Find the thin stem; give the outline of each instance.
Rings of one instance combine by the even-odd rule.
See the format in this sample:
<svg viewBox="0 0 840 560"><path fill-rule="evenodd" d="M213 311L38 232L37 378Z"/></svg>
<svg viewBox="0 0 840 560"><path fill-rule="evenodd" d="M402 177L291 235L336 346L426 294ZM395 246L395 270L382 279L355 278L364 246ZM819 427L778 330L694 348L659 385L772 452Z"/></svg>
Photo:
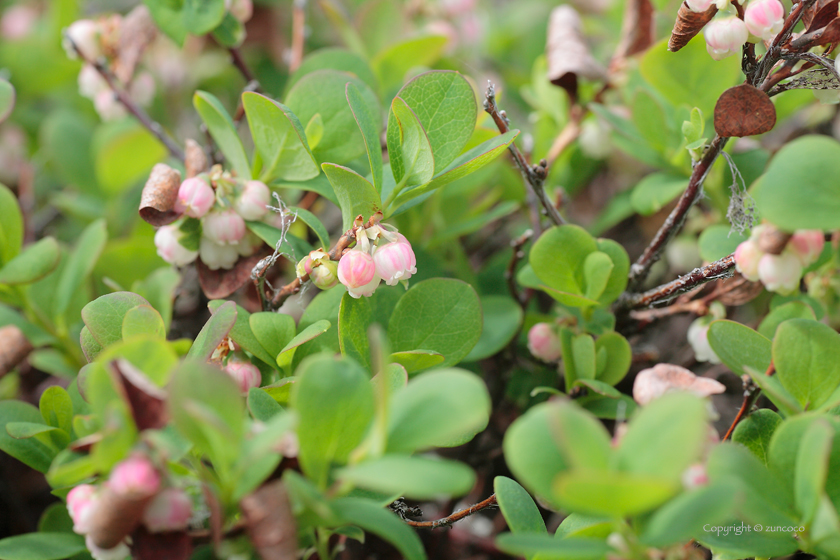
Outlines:
<svg viewBox="0 0 840 560"><path fill-rule="evenodd" d="M102 60L93 61L87 58L70 38L65 35L66 40L71 44L78 57L86 63L92 65L103 78L120 103L148 130L163 144L174 158L180 161L185 161L185 153L175 140L168 135L160 124L155 121L141 108L136 104L122 87L117 83L117 79L113 76Z"/></svg>
<svg viewBox="0 0 840 560"><path fill-rule="evenodd" d="M405 520L406 524L418 528L424 528L433 529L441 527L447 527L458 521L482 510L493 507L497 505L497 500L494 494L484 500L463 510L456 512L451 515L438 520L417 522L418 521Z"/></svg>
<svg viewBox="0 0 840 560"><path fill-rule="evenodd" d="M234 65L243 77L247 83L257 82L257 79L244 60L241 53L237 47L229 47L228 50L231 56L232 61ZM259 91L258 87L253 91Z"/></svg>
<svg viewBox="0 0 840 560"><path fill-rule="evenodd" d="M738 412L726 434L721 441L725 441L730 438L736 427L744 417L746 417L760 395L761 391L752 381L748 376L744 376L743 382L744 386L744 398L741 407Z"/></svg>
<svg viewBox="0 0 840 560"><path fill-rule="evenodd" d="M508 148L525 181L528 190L543 207L542 213L548 216L555 225L563 225L565 221L544 191L543 185L548 173L548 161L542 160L538 165L530 166L524 156L513 141ZM499 110L496 104L495 93L495 86L490 82L485 94L484 110L492 117L500 133L504 134L510 130L509 123L504 112ZM533 229L537 232L541 231L540 225L536 222ZM531 204L533 212L539 214L534 208L535 204Z"/></svg>
<svg viewBox="0 0 840 560"><path fill-rule="evenodd" d="M574 105L570 111L570 120L554 140L547 154L546 159L549 167L553 164L560 155L580 136L581 130L581 123L589 110L579 105Z"/></svg>
<svg viewBox="0 0 840 560"><path fill-rule="evenodd" d="M511 241L510 244L513 250L512 256L504 275L508 288L514 300L518 302L523 309L526 305L528 300L524 293L519 293L515 279L516 267L518 263L525 255L521 248L533 237L533 230L528 229L519 237Z"/></svg>
<svg viewBox="0 0 840 560"><path fill-rule="evenodd" d="M306 0L295 0L293 3L292 20L292 29L291 50L289 64L289 71L294 73L299 67L303 57L305 38L305 16Z"/></svg>
<svg viewBox="0 0 840 560"><path fill-rule="evenodd" d="M731 277L734 273L734 253L724 258L697 269L668 283L662 285L642 293L625 293L619 300L617 308L627 310L641 308L649 306L657 302L670 299L695 288L710 281Z"/></svg>
<svg viewBox="0 0 840 560"><path fill-rule="evenodd" d="M700 161L695 165L687 187L677 204L644 252L631 267L628 282L628 290L634 290L645 280L653 264L658 261L664 248L682 227L689 211L702 195L702 185L713 164L724 148L728 139L716 135Z"/></svg>

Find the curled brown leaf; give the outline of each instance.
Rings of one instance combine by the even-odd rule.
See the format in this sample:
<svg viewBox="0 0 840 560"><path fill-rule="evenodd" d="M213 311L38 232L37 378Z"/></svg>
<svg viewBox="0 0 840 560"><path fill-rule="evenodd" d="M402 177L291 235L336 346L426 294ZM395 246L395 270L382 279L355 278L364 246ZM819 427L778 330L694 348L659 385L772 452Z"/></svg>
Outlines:
<svg viewBox="0 0 840 560"><path fill-rule="evenodd" d="M775 126L776 118L775 106L766 93L749 84L742 84L728 89L721 95L716 104L714 112L714 129L720 137L742 137L761 134L770 130Z"/></svg>
<svg viewBox="0 0 840 560"><path fill-rule="evenodd" d="M91 519L89 535L95 545L100 548L109 549L117 546L140 525L145 508L154 496L136 496L116 493L107 486L103 486L96 504Z"/></svg>
<svg viewBox="0 0 840 560"><path fill-rule="evenodd" d="M297 558L296 524L288 494L281 480L275 480L261 487L241 500L240 505L245 519L247 531L258 553L263 560L293 560Z"/></svg>
<svg viewBox="0 0 840 560"><path fill-rule="evenodd" d="M139 212L140 216L151 225L158 227L168 224L176 220L180 216L174 209L181 181L181 173L165 164L160 163L154 166L147 182L142 191Z"/></svg>
<svg viewBox="0 0 840 560"><path fill-rule="evenodd" d="M157 28L147 7L142 4L135 8L124 17L120 26L113 70L117 78L124 84L128 84L132 80L136 68L145 50L157 35Z"/></svg>
<svg viewBox="0 0 840 560"><path fill-rule="evenodd" d="M14 325L8 325L0 328L0 378L8 373L24 360L34 348L20 329Z"/></svg>
<svg viewBox="0 0 840 560"><path fill-rule="evenodd" d="M208 160L203 148L195 141L191 139L186 140L185 154L186 154L185 160L186 178L194 177L208 169Z"/></svg>
<svg viewBox="0 0 840 560"><path fill-rule="evenodd" d="M629 0L626 4L620 39L611 63L611 68L621 65L623 60L633 55L647 50L654 41L654 8L649 0Z"/></svg>
<svg viewBox="0 0 840 560"><path fill-rule="evenodd" d="M572 98L576 98L578 77L582 77L592 80L601 80L605 78L606 72L602 65L592 56L582 34L582 21L575 9L567 5L561 5L554 9L551 14L548 27L547 46L548 78L554 84L564 88Z"/></svg>
<svg viewBox="0 0 840 560"><path fill-rule="evenodd" d="M693 11L683 2L680 6L674 26L672 30L668 45L668 50L674 52L678 51L684 47L688 42L698 34L709 21L714 17L718 10L714 5L704 12L698 13Z"/></svg>
<svg viewBox="0 0 840 560"><path fill-rule="evenodd" d="M138 430L153 429L160 429L166 426L169 417L166 405L166 391L154 384L146 375L127 360L119 359L109 363L109 370L115 382L115 386L122 395L131 408L132 415Z"/></svg>

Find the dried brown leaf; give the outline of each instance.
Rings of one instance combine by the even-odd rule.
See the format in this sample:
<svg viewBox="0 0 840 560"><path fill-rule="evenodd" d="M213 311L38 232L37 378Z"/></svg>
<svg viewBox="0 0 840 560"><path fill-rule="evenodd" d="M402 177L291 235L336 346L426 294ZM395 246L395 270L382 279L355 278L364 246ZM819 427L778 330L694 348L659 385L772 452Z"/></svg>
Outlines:
<svg viewBox="0 0 840 560"><path fill-rule="evenodd" d="M8 373L24 360L34 348L20 329L14 325L8 325L0 328L0 378Z"/></svg>
<svg viewBox="0 0 840 560"><path fill-rule="evenodd" d="M142 4L135 8L122 19L116 51L116 57L113 67L114 74L123 84L127 84L132 80L136 68L145 50L157 35L157 28L147 7Z"/></svg>
<svg viewBox="0 0 840 560"><path fill-rule="evenodd" d="M712 379L697 376L689 370L676 365L663 363L641 371L636 377L633 388L633 398L641 405L645 405L669 392L689 392L702 397L725 392L725 386L717 381Z"/></svg>
<svg viewBox="0 0 840 560"><path fill-rule="evenodd" d="M260 260L269 254L267 247L248 257L240 257L232 269L226 269L210 270L199 258L196 262L200 286L209 300L226 298L249 281L252 270Z"/></svg>
<svg viewBox="0 0 840 560"><path fill-rule="evenodd" d="M221 503L213 490L209 485L205 484L202 488L204 498L209 511L209 517L208 521L211 537L211 541L216 549L220 546L222 539L222 534L223 516Z"/></svg>
<svg viewBox="0 0 840 560"><path fill-rule="evenodd" d="M629 0L626 4L620 40L615 52L611 66L618 64L624 59L633 55L647 50L654 42L654 8L649 0Z"/></svg>
<svg viewBox="0 0 840 560"><path fill-rule="evenodd" d="M109 363L109 370L115 381L115 385L131 408L132 415L138 430L153 429L160 429L166 426L169 418L166 403L166 391L156 385L141 371L128 361L124 359L119 359Z"/></svg>
<svg viewBox="0 0 840 560"><path fill-rule="evenodd" d="M840 42L840 18L835 18L828 23L825 27L804 34L791 41L789 48L794 51L806 51L814 47L834 43Z"/></svg>
<svg viewBox="0 0 840 560"><path fill-rule="evenodd" d="M161 163L154 166L147 182L142 191L139 212L140 216L148 223L157 227L171 223L179 217L179 213L174 210L181 181L181 176L179 171L173 169L167 165Z"/></svg>
<svg viewBox="0 0 840 560"><path fill-rule="evenodd" d="M251 494L242 499L240 506L244 516L247 531L255 548L263 560L293 560L297 558L296 524L287 492L281 480L276 480L261 487Z"/></svg>
<svg viewBox="0 0 840 560"><path fill-rule="evenodd" d="M195 141L187 138L186 143L185 153L186 155L185 160L186 178L194 177L208 169L208 160L203 148Z"/></svg>
<svg viewBox="0 0 840 560"><path fill-rule="evenodd" d="M742 137L761 134L770 130L774 127L776 120L776 111L774 105L766 93L749 84L741 84L725 91L718 100L714 112L714 129L720 137Z"/></svg>
<svg viewBox="0 0 840 560"><path fill-rule="evenodd" d="M804 10L802 16L802 20L805 26L806 33L825 27L829 22L838 17L838 7L840 4L840 0L818 0L813 4Z"/></svg>
<svg viewBox="0 0 840 560"><path fill-rule="evenodd" d="M96 508L91 518L89 535L96 546L105 549L113 548L117 546L140 525L145 508L154 496L146 496L138 497L115 493L108 486L103 486L96 504Z"/></svg>
<svg viewBox="0 0 840 560"><path fill-rule="evenodd" d="M131 547L133 560L188 560L193 550L192 540L186 531L155 533L150 533L141 525L132 535L132 543Z"/></svg>
<svg viewBox="0 0 840 560"><path fill-rule="evenodd" d="M700 13L694 12L683 2L680 6L674 26L672 30L668 45L668 50L674 52L678 51L682 48L703 29L704 26L714 17L718 10L716 6L711 6L707 11Z"/></svg>
<svg viewBox="0 0 840 560"><path fill-rule="evenodd" d="M567 5L560 5L552 11L548 27L547 46L548 78L554 84L564 88L572 98L576 98L578 76L593 80L604 80L606 72L602 65L592 56L582 34L582 21L575 9Z"/></svg>

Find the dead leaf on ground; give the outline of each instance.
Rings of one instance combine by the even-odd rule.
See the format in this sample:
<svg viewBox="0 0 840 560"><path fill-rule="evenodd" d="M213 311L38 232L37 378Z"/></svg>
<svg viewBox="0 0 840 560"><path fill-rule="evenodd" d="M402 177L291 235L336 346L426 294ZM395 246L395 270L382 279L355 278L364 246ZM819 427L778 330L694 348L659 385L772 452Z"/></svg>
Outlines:
<svg viewBox="0 0 840 560"><path fill-rule="evenodd" d="M742 137L760 134L770 131L774 127L776 120L776 112L774 104L766 94L754 86L747 84L741 84L725 91L718 100L714 112L714 129L720 137Z"/></svg>
<svg viewBox="0 0 840 560"><path fill-rule="evenodd" d="M297 558L296 524L288 494L281 480L275 480L261 487L251 494L242 499L240 506L244 516L248 533L258 553L263 560L292 560Z"/></svg>
<svg viewBox="0 0 840 560"><path fill-rule="evenodd" d="M174 209L181 181L181 173L165 164L159 163L153 167L149 178L142 191L139 213L144 220L155 227L159 227L171 223L180 216Z"/></svg>
<svg viewBox="0 0 840 560"><path fill-rule="evenodd" d="M672 30L668 45L668 50L674 52L678 51L682 48L703 29L706 24L713 19L718 10L716 6L712 5L707 11L699 13L694 12L683 2L680 6L674 26Z"/></svg>
<svg viewBox="0 0 840 560"><path fill-rule="evenodd" d="M645 405L669 392L689 392L699 396L704 397L725 392L725 386L716 380L697 376L689 370L676 365L662 363L648 369L643 370L637 374L633 388L633 398L641 405Z"/></svg>
<svg viewBox="0 0 840 560"><path fill-rule="evenodd" d="M564 88L572 98L576 98L578 77L582 77L592 80L604 80L606 72L602 65L592 56L586 43L582 31L582 21L575 9L567 5L560 5L552 11L548 27L547 46L548 78L554 84Z"/></svg>

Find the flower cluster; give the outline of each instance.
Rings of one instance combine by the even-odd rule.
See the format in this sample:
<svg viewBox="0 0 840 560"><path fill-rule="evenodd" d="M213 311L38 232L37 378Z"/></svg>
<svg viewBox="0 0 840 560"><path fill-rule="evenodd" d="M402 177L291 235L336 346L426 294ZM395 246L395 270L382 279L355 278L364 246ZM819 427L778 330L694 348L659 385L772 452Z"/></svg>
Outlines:
<svg viewBox="0 0 840 560"><path fill-rule="evenodd" d="M749 240L740 243L735 252L736 269L746 278L751 281L761 281L767 289L785 295L796 292L803 274L803 270L818 259L824 247L824 234L818 230L800 230L794 233L780 254L765 253L760 247L758 240L766 225L755 227Z"/></svg>
<svg viewBox="0 0 840 560"><path fill-rule="evenodd" d="M99 485L83 484L72 489L68 494L66 501L74 532L86 536L86 545L96 560L121 560L129 556L128 536L141 523L150 533L181 531L187 528L193 512L193 502L183 489L165 485L160 473L145 455L135 454L117 464L113 469L108 480Z"/></svg>
<svg viewBox="0 0 840 560"><path fill-rule="evenodd" d="M186 179L180 186L174 210L187 218L200 220L200 236L195 229L195 222L185 219L158 229L154 239L158 254L166 261L177 266L183 266L192 262L199 256L204 264L212 270L232 268L240 256L250 256L261 246L262 241L247 230L245 221L261 220L268 216L268 206L271 196L270 190L264 183L257 181L242 181L216 167L209 173Z"/></svg>
<svg viewBox="0 0 840 560"><path fill-rule="evenodd" d="M761 40L768 41L781 31L784 24L785 14L784 8L779 0L752 0L747 6L742 20L734 16L715 19L705 26L704 33L708 53L717 61L732 55L740 53L742 47L747 41L754 42ZM687 0L687 4L692 11L703 12L714 4L720 9L729 3L728 0L714 2L713 0Z"/></svg>
<svg viewBox="0 0 840 560"><path fill-rule="evenodd" d="M79 52L87 62L82 66L78 78L79 93L84 97L91 99L98 114L104 120L115 120L126 116L126 110L118 100L106 81L92 64L104 57L109 58L116 56L120 31L122 24L122 16L117 14L93 20L84 19L76 21L65 30L64 47L69 58L76 59ZM154 98L156 86L154 79L149 72L140 72L131 78L129 83L122 84L133 101L139 105L148 106Z"/></svg>
<svg viewBox="0 0 840 560"><path fill-rule="evenodd" d="M357 225L354 231L356 242L355 246L344 253L336 264L323 249L313 251L297 264L298 278L308 274L315 285L322 289L327 289L340 282L345 286L352 297L371 296L382 281L391 286L409 279L417 272L415 255L409 241L392 226L376 224L371 226Z"/></svg>

